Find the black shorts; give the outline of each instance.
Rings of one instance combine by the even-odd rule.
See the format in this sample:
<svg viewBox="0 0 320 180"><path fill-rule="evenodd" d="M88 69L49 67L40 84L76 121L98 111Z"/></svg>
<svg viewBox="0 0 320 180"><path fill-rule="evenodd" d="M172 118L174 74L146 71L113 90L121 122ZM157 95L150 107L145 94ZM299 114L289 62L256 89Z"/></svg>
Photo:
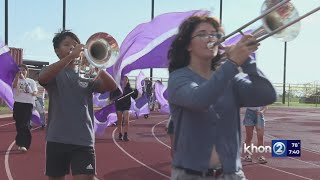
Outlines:
<svg viewBox="0 0 320 180"><path fill-rule="evenodd" d="M121 111L119 112L128 111L130 109L131 105L131 103L129 104L125 104L127 105L121 104L116 104L116 111Z"/></svg>
<svg viewBox="0 0 320 180"><path fill-rule="evenodd" d="M96 175L96 169L95 152L93 147L76 145L59 143L53 142L46 142L46 170L45 172L46 176L55 177L59 177L64 176L70 173L70 167L71 165L72 175L78 175L83 174L92 175Z"/></svg>

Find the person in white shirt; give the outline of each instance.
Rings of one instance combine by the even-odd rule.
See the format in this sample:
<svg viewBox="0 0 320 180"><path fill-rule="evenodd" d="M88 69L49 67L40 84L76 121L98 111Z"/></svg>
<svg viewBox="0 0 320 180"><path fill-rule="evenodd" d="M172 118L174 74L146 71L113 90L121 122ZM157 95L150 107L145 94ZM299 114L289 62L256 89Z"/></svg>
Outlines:
<svg viewBox="0 0 320 180"><path fill-rule="evenodd" d="M246 132L246 137L245 142L246 146L251 146L253 145L252 141L253 135L254 126L256 129L258 142L257 143L257 147L262 146L264 145L264 141L263 136L264 138L264 133L265 121L264 114L268 107L264 106L262 107L247 107L243 124L245 126ZM264 156L262 156L262 155L258 157L258 162L262 164L268 163L267 162L267 161ZM252 162L252 158L250 154L246 154L244 160L248 162Z"/></svg>
<svg viewBox="0 0 320 180"><path fill-rule="evenodd" d="M28 70L27 66L23 64L18 66L20 70L16 75L13 84L14 105L13 110L13 118L15 122L17 134L15 139L16 141L16 145L18 146L18 150L25 152L30 148L32 136L30 130L30 121L32 117L32 111L35 104L35 97L37 93L37 87L35 82L33 79L27 78Z"/></svg>

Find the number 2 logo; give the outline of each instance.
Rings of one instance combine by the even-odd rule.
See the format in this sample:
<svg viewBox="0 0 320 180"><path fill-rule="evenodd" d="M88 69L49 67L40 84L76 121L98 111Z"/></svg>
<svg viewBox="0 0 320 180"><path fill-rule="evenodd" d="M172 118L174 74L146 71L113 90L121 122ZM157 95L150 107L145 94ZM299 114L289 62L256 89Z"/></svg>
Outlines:
<svg viewBox="0 0 320 180"><path fill-rule="evenodd" d="M273 146L273 152L278 155L281 155L285 153L286 149L286 147L284 143L280 142L276 142Z"/></svg>

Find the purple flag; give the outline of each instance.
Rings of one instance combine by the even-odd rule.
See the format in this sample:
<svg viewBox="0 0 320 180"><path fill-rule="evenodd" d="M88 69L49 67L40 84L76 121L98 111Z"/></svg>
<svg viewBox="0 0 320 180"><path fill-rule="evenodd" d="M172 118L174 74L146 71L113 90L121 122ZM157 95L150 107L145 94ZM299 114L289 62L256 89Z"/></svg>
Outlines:
<svg viewBox="0 0 320 180"><path fill-rule="evenodd" d="M110 113L114 113L116 111L115 106L115 104L113 103L105 106L103 106L105 107L99 110L100 111L95 112L95 117L99 122L103 122L107 121L107 119Z"/></svg>
<svg viewBox="0 0 320 180"><path fill-rule="evenodd" d="M94 130L96 135L98 136L102 136L105 132L106 128L112 125L115 125L117 121L117 116L115 112L108 114L107 120L103 122L99 121L95 118L94 119ZM130 118L134 117L135 116L135 112L131 110L129 112Z"/></svg>
<svg viewBox="0 0 320 180"><path fill-rule="evenodd" d="M93 96L93 102L96 106L101 107L105 107L107 104L109 99L108 97L104 99L100 99L100 98L102 94L98 93L95 93Z"/></svg>
<svg viewBox="0 0 320 180"><path fill-rule="evenodd" d="M170 113L168 100L166 98L165 100L164 94L167 88L167 87L162 84L161 82L157 81L155 83L155 95L157 100L161 107L159 111L165 113Z"/></svg>
<svg viewBox="0 0 320 180"><path fill-rule="evenodd" d="M0 96L12 111L13 107L14 99L13 101L12 83L16 74L19 70L19 69L17 65L14 61L9 52L9 48L3 44L4 43L0 41L0 81L1 79L0 85L1 83L0 92Z"/></svg>
<svg viewBox="0 0 320 180"><path fill-rule="evenodd" d="M12 111L13 109L14 100L13 97L13 92L11 86L10 86L6 83L0 79L0 97L7 105Z"/></svg>
<svg viewBox="0 0 320 180"><path fill-rule="evenodd" d="M145 86L145 81L144 81L146 77L142 71L140 71L139 74L136 79L136 87L140 94L142 94L142 96L135 100L131 98L132 105L131 110L134 110L136 114L138 117L144 115L150 114L148 101L147 94L145 93L143 93L143 89Z"/></svg>
<svg viewBox="0 0 320 180"><path fill-rule="evenodd" d="M108 105L96 112L95 111L94 124L94 130L96 135L101 136L104 134L106 128L116 123L117 121L117 117L114 103ZM132 107L129 111L129 113L131 117L135 117L136 115L136 111L132 109L135 103L133 99Z"/></svg>
<svg viewBox="0 0 320 180"><path fill-rule="evenodd" d="M139 74L136 79L136 87L140 94L143 94L143 89L145 85L144 83L144 79L146 78L143 72L141 71L140 70Z"/></svg>
<svg viewBox="0 0 320 180"><path fill-rule="evenodd" d="M95 134L98 135L103 135L104 131L105 133L105 128L106 128L111 125L117 121L117 118L115 114L115 106L112 102L112 104L107 105L101 109L99 111L95 112L94 117L94 126Z"/></svg>
<svg viewBox="0 0 320 180"><path fill-rule="evenodd" d="M33 125L38 125L36 126L42 125L42 122L41 121L39 112L37 110L33 110L32 115L31 121Z"/></svg>
<svg viewBox="0 0 320 180"><path fill-rule="evenodd" d="M148 99L146 93L144 93L141 97L135 100L131 99L131 101L132 105L131 110L134 110L137 116L139 117L143 115L147 115L150 114Z"/></svg>
<svg viewBox="0 0 320 180"><path fill-rule="evenodd" d="M9 52L9 48L7 46L3 46L1 47L0 48L0 79L1 79L10 86L11 86L16 74L19 70L18 66L17 65L14 61L12 57Z"/></svg>
<svg viewBox="0 0 320 180"><path fill-rule="evenodd" d="M96 135L101 136L104 134L106 128L110 126L116 122L117 120L117 115L114 113L110 113L108 116L106 121L104 122L102 122L98 121L95 117L94 120L94 130Z"/></svg>
<svg viewBox="0 0 320 180"><path fill-rule="evenodd" d="M101 100L109 98L110 94L110 92L108 91L104 93L99 95L98 97L100 100L103 99Z"/></svg>
<svg viewBox="0 0 320 180"><path fill-rule="evenodd" d="M113 75L117 83L120 83L121 77L126 74L133 70L137 69L152 68L163 68L168 66L167 53L176 33L178 32L179 25L187 18L193 15L198 14L208 14L208 11L194 10L194 11L168 13L157 16L152 21L145 23L139 25L130 32L125 39L121 45L120 50L120 55L113 67Z"/></svg>

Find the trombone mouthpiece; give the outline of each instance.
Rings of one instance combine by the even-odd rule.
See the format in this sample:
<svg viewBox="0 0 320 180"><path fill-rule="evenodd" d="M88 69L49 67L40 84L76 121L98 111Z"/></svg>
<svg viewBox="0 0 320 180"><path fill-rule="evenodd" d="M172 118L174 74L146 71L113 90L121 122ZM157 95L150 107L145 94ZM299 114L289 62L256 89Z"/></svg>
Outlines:
<svg viewBox="0 0 320 180"><path fill-rule="evenodd" d="M207 45L207 47L208 49L212 49L216 44L216 42L209 42Z"/></svg>

